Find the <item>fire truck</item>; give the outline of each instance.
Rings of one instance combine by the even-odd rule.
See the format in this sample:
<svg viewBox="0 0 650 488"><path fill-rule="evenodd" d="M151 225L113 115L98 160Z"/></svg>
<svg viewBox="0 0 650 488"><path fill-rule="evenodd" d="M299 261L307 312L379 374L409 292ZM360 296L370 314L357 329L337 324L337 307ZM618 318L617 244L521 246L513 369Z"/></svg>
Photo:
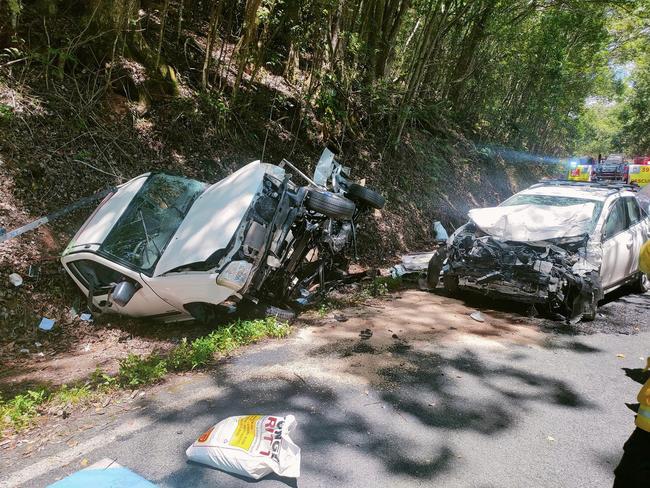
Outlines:
<svg viewBox="0 0 650 488"><path fill-rule="evenodd" d="M621 182L637 185L641 187L650 184L650 156L639 156L635 157L631 160L626 160L623 154L612 154L602 161L600 157L597 163L591 157L587 162L583 162L584 157L570 163L570 168L568 174L568 179L574 181L604 181Z"/></svg>

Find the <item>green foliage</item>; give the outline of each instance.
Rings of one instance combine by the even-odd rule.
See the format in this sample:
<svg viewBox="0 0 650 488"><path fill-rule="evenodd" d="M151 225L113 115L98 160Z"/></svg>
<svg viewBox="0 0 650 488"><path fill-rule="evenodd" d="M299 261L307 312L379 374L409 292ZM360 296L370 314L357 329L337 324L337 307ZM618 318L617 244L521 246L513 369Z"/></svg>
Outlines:
<svg viewBox="0 0 650 488"><path fill-rule="evenodd" d="M35 391L29 390L25 393L14 396L11 400L5 402L0 397L0 434L5 428L12 427L17 430L23 429L29 426L38 413L38 409L48 398L48 392L44 389L40 389Z"/></svg>
<svg viewBox="0 0 650 488"><path fill-rule="evenodd" d="M0 103L0 123L6 122L10 122L12 120L13 116L13 111L10 106L6 105L7 104Z"/></svg>
<svg viewBox="0 0 650 488"><path fill-rule="evenodd" d="M56 403L71 405L75 405L85 401L92 397L93 393L89 385L67 387L69 386L64 385L50 396L49 401Z"/></svg>
<svg viewBox="0 0 650 488"><path fill-rule="evenodd" d="M120 384L131 387L135 387L150 384L159 381L166 375L167 371L166 363L165 359L156 354L144 357L130 353L128 356L120 361L118 377Z"/></svg>
<svg viewBox="0 0 650 488"><path fill-rule="evenodd" d="M403 281L401 277L394 278L390 276L381 276L375 278L371 283L364 288L364 291L371 296L374 297L382 296L400 289L403 287Z"/></svg>
<svg viewBox="0 0 650 488"><path fill-rule="evenodd" d="M118 385L118 378L109 374L105 372L99 367L97 367L90 377L90 382L95 388L100 389L109 389Z"/></svg>

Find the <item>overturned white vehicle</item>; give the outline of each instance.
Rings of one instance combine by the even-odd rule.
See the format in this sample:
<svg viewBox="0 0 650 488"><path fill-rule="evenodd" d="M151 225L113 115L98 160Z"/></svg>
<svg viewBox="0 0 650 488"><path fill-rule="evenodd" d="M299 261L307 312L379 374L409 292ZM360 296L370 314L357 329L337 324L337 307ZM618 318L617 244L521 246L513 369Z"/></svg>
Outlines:
<svg viewBox="0 0 650 488"><path fill-rule="evenodd" d="M313 181L296 170L307 183L303 186L296 184L284 168L291 163L284 161L280 166L253 162L213 185L182 177L159 173L141 175L120 186L106 197L84 224L62 254L63 266L88 299L89 307L98 312L114 312L130 316L155 318L170 321L191 319L208 320L216 316L228 301L284 305L318 287L333 274L344 274L347 269L345 252L354 240L355 224L362 209L383 207L384 200L381 195L349 180L345 168L335 161L332 153L326 150L320 160ZM283 311L272 308L274 314Z"/></svg>
<svg viewBox="0 0 650 488"><path fill-rule="evenodd" d="M548 311L561 314L569 321L594 320L598 303L608 291L630 283L640 292L648 291L648 278L638 269L638 259L641 246L650 236L650 219L635 197L632 187L560 181L547 181L533 186L509 198L497 207L477 209L469 211L470 221L458 229L448 240L445 262L439 256L432 259L428 270L430 286L442 276L445 287L452 292L458 289L473 291L486 295L548 307Z"/></svg>

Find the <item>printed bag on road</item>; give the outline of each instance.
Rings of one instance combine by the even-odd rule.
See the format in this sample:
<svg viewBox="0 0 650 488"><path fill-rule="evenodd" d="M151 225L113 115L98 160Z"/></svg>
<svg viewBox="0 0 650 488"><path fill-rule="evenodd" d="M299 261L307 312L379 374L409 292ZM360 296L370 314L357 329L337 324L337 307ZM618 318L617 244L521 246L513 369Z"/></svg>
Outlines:
<svg viewBox="0 0 650 488"><path fill-rule="evenodd" d="M190 460L233 473L259 479L272 472L288 477L300 477L300 449L291 439L289 435L296 425L295 417L291 415L284 417L275 416L249 415L247 416L235 416L227 418L218 423L203 434L187 449L186 454Z"/></svg>

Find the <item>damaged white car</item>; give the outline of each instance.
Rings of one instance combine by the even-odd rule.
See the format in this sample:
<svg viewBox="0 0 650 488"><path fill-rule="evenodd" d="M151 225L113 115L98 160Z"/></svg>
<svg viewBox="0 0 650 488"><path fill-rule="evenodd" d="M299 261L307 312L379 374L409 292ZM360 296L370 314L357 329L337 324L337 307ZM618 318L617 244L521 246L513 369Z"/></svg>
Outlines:
<svg viewBox="0 0 650 488"><path fill-rule="evenodd" d="M65 269L88 298L89 307L98 312L114 312L130 316L155 318L170 321L193 319L210 320L229 302L240 302L284 305L309 293L334 274L346 272L346 251L354 241L356 220L364 209L382 207L385 201L381 195L348 179L345 168L336 162L332 153L326 150L320 160L313 180L293 168L306 181L305 185L296 185L285 168L291 164L285 161L279 165L252 162L219 182L211 185L187 178L160 173L150 173L139 176L120 186L103 200L66 248L61 259ZM275 315L281 309L271 309Z"/></svg>
<svg viewBox="0 0 650 488"><path fill-rule="evenodd" d="M430 287L442 276L445 287L452 292L459 289L474 291L486 295L528 303L534 306L546 306L549 312L561 315L570 321L594 320L598 303L606 293L626 284L632 284L639 293L649 289L648 278L639 271L638 258L641 246L650 236L650 220L645 209L641 208L632 187L560 181L548 181L533 186L509 198L497 207L476 209L469 211L470 221L458 229L448 240L445 261L439 256L432 259L428 271Z"/></svg>

